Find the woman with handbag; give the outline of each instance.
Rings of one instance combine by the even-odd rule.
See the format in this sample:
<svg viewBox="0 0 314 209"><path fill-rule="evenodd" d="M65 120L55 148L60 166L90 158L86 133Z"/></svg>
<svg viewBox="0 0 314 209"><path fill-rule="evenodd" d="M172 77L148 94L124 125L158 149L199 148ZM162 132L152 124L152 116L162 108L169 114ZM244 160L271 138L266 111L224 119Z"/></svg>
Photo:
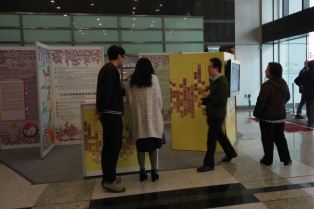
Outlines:
<svg viewBox="0 0 314 209"><path fill-rule="evenodd" d="M155 182L160 177L157 173L157 149L161 148L163 133L163 126L164 128L162 113L162 100L158 77L153 73L155 72L149 59L145 58L138 59L136 66L135 71L130 78L127 85L127 95L130 107L132 122L131 128L132 138L136 140L137 153L140 170L140 181L143 181L147 179L147 175L145 169L145 153L148 151L152 170L151 175L152 181Z"/></svg>

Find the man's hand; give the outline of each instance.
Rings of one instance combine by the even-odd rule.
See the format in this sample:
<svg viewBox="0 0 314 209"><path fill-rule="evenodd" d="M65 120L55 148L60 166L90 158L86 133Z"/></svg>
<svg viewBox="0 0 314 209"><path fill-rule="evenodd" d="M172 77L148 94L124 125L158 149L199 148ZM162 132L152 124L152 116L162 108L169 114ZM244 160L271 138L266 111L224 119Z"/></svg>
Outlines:
<svg viewBox="0 0 314 209"><path fill-rule="evenodd" d="M256 122L260 122L260 119L258 118L252 118L250 119Z"/></svg>
<svg viewBox="0 0 314 209"><path fill-rule="evenodd" d="M100 119L101 115L101 113L97 112L96 111L95 116L97 119Z"/></svg>

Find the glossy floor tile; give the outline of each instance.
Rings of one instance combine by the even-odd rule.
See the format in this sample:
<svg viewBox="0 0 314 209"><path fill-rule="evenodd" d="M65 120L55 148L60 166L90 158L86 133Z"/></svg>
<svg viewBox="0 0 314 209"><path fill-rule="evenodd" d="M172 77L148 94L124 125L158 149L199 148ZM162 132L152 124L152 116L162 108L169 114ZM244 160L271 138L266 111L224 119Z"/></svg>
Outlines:
<svg viewBox="0 0 314 209"><path fill-rule="evenodd" d="M21 208L32 207L36 202L39 197L46 187L48 185L33 185L23 178L7 167L1 163L0 168L0 208L3 209Z"/></svg>
<svg viewBox="0 0 314 209"><path fill-rule="evenodd" d="M310 195L301 189L290 189L292 190L288 190L272 192L258 193L254 195L261 201L265 202L269 201L285 199L298 198L303 197L310 196Z"/></svg>
<svg viewBox="0 0 314 209"><path fill-rule="evenodd" d="M68 203L52 205L48 205L44 206L33 207L32 209L88 209L89 207L89 203L91 202L87 201L77 201L79 202Z"/></svg>
<svg viewBox="0 0 314 209"><path fill-rule="evenodd" d="M83 181L65 182L49 184L43 192L39 199L38 200L35 205L38 206L44 206L49 205L66 203L70 203L78 201L88 201L91 199L93 190L95 185L95 180L81 180Z"/></svg>
<svg viewBox="0 0 314 209"><path fill-rule="evenodd" d="M214 208L212 209L267 209L267 207L262 203L253 203L249 204L244 204L240 205L228 206L224 207Z"/></svg>
<svg viewBox="0 0 314 209"><path fill-rule="evenodd" d="M248 203L255 203L259 200L251 193L247 190L241 184L237 183L238 184L233 184L212 186L195 188L185 189L181 189L172 191L156 192L122 197L98 199L99 200L92 200L90 204L91 209L105 208L116 209L114 208L125 209L130 208L134 209L141 208L151 208L166 209L170 208L177 209L175 208L186 209L196 209L194 208L202 209L226 206L234 205L238 205Z"/></svg>
<svg viewBox="0 0 314 209"><path fill-rule="evenodd" d="M246 181L241 183L248 189L254 189L261 188L270 187L286 185L292 184L290 182L283 178L281 178L279 179L264 180L258 181Z"/></svg>
<svg viewBox="0 0 314 209"><path fill-rule="evenodd" d="M288 199L280 200L265 202L263 203L270 209L314 209L314 199L311 197L302 197L300 198Z"/></svg>

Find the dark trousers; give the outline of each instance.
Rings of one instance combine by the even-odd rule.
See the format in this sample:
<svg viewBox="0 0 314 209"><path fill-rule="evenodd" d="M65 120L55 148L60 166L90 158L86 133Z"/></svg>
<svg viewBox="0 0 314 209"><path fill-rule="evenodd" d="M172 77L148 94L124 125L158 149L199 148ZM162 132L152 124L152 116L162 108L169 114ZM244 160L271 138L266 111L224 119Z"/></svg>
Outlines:
<svg viewBox="0 0 314 209"><path fill-rule="evenodd" d="M306 103L305 97L303 93L301 93L301 100L298 106L297 111L297 115L302 115L302 111L303 107Z"/></svg>
<svg viewBox="0 0 314 209"><path fill-rule="evenodd" d="M291 160L290 156L287 142L285 137L284 130L285 123L269 123L264 121L260 121L260 125L264 154L263 161L267 163L271 164L273 161L274 143L276 146L278 151L279 157L281 162L286 162L290 160Z"/></svg>
<svg viewBox="0 0 314 209"><path fill-rule="evenodd" d="M313 126L314 124L314 98L308 97L310 98L306 98L306 108L308 120L308 124L309 126Z"/></svg>
<svg viewBox="0 0 314 209"><path fill-rule="evenodd" d="M207 118L209 127L208 134L207 147L207 151L205 156L203 165L205 166L212 167L215 165L214 156L216 148L216 143L217 139L223 149L227 157L231 157L235 155L236 155L236 153L234 149L228 139L226 135L223 131L222 129L222 125L224 121L224 118L210 117Z"/></svg>
<svg viewBox="0 0 314 209"><path fill-rule="evenodd" d="M116 179L116 168L120 151L121 150L122 142L123 125L122 120L122 116L120 115L108 114L103 114L100 119L101 123L103 127L103 139L102 160L101 158L103 177L103 181L108 182L114 182Z"/></svg>

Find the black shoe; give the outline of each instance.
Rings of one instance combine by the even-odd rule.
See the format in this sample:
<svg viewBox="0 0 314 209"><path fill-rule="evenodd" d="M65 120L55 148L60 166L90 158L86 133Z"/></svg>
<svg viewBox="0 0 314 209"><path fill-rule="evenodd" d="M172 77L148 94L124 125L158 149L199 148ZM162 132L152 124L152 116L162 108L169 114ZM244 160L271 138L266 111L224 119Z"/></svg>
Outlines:
<svg viewBox="0 0 314 209"><path fill-rule="evenodd" d="M295 115L295 119L305 119L307 117L300 115Z"/></svg>
<svg viewBox="0 0 314 209"><path fill-rule="evenodd" d="M264 161L262 158L260 161L260 165L261 164L268 166L271 166L272 164L272 163Z"/></svg>
<svg viewBox="0 0 314 209"><path fill-rule="evenodd" d="M292 164L292 160L291 160L284 162L284 166L287 166Z"/></svg>
<svg viewBox="0 0 314 209"><path fill-rule="evenodd" d="M199 173L203 172L206 172L214 170L214 167L204 166L200 166L202 167L197 168L197 172L201 172Z"/></svg>
<svg viewBox="0 0 314 209"><path fill-rule="evenodd" d="M145 170L140 170L139 179L140 177L140 182L142 182L146 180L148 176L147 175Z"/></svg>
<svg viewBox="0 0 314 209"><path fill-rule="evenodd" d="M152 182L154 182L159 179L159 175L158 175L156 170L152 170L151 176Z"/></svg>
<svg viewBox="0 0 314 209"><path fill-rule="evenodd" d="M225 156L222 160L222 162L230 162L232 159L237 157L238 156L235 152L235 154L231 156Z"/></svg>

